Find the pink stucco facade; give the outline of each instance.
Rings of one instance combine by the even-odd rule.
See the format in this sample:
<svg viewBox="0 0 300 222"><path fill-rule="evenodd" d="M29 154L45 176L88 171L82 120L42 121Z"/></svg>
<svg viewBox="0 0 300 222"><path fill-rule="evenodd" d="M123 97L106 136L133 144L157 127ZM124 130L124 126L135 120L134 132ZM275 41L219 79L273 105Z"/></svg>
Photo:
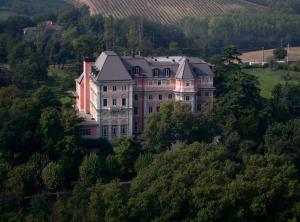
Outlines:
<svg viewBox="0 0 300 222"><path fill-rule="evenodd" d="M76 108L84 120L81 127L80 133L83 138L94 138L105 137L112 140L120 136L129 136L142 133L148 117L153 112L157 112L164 101L184 101L190 104L193 112L197 112L201 110L201 106L207 101L213 99L213 72L208 64L198 58L189 58L181 56L148 58L140 57L120 57L113 52L104 52L94 61L87 59L83 62L83 73L76 81Z"/></svg>

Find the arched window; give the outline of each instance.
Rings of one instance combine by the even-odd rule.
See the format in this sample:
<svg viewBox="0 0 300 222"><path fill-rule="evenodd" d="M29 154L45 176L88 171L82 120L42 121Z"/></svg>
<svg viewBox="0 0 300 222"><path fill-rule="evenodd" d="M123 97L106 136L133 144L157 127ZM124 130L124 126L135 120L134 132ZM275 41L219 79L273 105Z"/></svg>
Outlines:
<svg viewBox="0 0 300 222"><path fill-rule="evenodd" d="M153 70L153 75L154 77L158 77L160 73L160 70L156 68L154 69Z"/></svg>
<svg viewBox="0 0 300 222"><path fill-rule="evenodd" d="M171 72L170 68L165 68L163 71L163 73L165 77L169 77Z"/></svg>

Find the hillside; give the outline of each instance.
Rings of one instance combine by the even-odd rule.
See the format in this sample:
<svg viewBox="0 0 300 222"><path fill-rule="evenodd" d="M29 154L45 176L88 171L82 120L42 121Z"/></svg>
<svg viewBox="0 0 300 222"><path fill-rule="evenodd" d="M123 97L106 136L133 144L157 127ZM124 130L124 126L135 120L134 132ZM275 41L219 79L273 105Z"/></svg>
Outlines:
<svg viewBox="0 0 300 222"><path fill-rule="evenodd" d="M156 0L75 0L80 4L84 4L88 6L92 14L100 14L107 16L111 15L116 18L122 18L128 16L141 16L146 18L152 20L167 24L173 23L179 19L188 16L200 16L215 15L229 12L235 10L260 10L264 8L263 6L243 0L204 0Z"/></svg>
<svg viewBox="0 0 300 222"><path fill-rule="evenodd" d="M261 61L263 57L263 51L261 50L256 50L258 51L254 51L243 53L240 57L242 60L242 62L247 63L253 61ZM292 61L296 61L300 60L300 47L290 47L289 52L289 60ZM266 49L268 50L264 50L264 58L267 59L273 56L273 50L275 49Z"/></svg>

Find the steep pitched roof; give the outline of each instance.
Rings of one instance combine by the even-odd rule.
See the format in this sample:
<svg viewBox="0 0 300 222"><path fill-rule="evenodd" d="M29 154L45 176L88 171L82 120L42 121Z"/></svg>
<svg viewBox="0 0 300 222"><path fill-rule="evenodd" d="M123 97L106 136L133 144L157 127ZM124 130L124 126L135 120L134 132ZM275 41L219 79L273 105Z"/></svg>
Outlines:
<svg viewBox="0 0 300 222"><path fill-rule="evenodd" d="M178 79L193 79L195 78L191 69L189 65L188 59L185 57L183 57L179 63L179 65L175 78Z"/></svg>
<svg viewBox="0 0 300 222"><path fill-rule="evenodd" d="M101 53L101 54L97 59L95 63L95 66L99 72L97 76L96 75L96 80L101 81L117 81L132 80L132 79L120 58L117 54L111 51L106 51Z"/></svg>

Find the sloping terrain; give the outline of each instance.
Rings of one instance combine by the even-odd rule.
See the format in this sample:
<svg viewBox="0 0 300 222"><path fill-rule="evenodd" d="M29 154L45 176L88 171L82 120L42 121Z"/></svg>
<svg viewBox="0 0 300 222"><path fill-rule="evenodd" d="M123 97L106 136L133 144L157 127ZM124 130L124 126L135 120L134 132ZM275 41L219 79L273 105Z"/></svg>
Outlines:
<svg viewBox="0 0 300 222"><path fill-rule="evenodd" d="M267 60L268 58L273 56L273 53L274 49L266 49L268 50L264 50L264 53L262 50L254 51L243 53L240 57L244 63L246 63L256 61L261 61L264 55L264 59ZM289 52L289 60L292 61L296 61L300 60L300 47L290 47Z"/></svg>
<svg viewBox="0 0 300 222"><path fill-rule="evenodd" d="M235 10L260 10L264 8L263 6L243 0L173 0L75 0L79 3L87 5L90 9L92 14L101 14L106 17L110 15L116 18L121 18L132 15L145 17L145 18L167 24L175 23L179 19L188 16L203 16L220 14L229 12Z"/></svg>

